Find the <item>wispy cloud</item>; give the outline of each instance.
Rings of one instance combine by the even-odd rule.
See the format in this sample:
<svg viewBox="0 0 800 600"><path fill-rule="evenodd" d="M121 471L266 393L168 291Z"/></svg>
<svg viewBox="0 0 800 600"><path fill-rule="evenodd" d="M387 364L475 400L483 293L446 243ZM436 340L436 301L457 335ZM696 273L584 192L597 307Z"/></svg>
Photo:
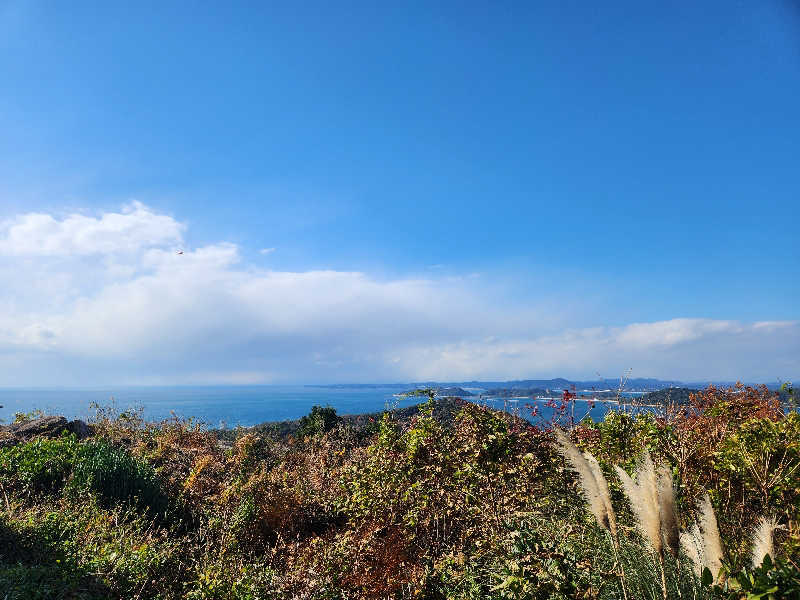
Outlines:
<svg viewBox="0 0 800 600"><path fill-rule="evenodd" d="M263 248L259 250L259 253L263 255L267 255L272 253L276 250L273 246L268 248Z"/></svg>
<svg viewBox="0 0 800 600"><path fill-rule="evenodd" d="M238 246L223 241L175 254L175 245L184 246L185 225L136 202L119 212L96 216L18 215L0 227L0 355L0 384L11 385L132 381L187 382L210 381L282 381L460 379L561 375L587 378L599 370L610 375L632 367L634 374L689 378L788 377L800 371L800 323L793 321L755 322L680 318L647 323L574 329L556 327L551 313L542 308L497 301L472 277L378 279L362 272L323 270L292 272L260 269L243 261Z"/></svg>

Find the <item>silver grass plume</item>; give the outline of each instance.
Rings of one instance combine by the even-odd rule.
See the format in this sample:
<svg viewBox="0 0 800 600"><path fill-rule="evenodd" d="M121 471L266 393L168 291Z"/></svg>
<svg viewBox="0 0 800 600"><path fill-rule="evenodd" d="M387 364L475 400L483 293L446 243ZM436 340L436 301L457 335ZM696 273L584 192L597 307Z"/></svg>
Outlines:
<svg viewBox="0 0 800 600"><path fill-rule="evenodd" d="M556 448L568 461L578 475L581 488L588 502L590 510L594 516L598 524L616 536L616 522L609 496L607 483L598 466L595 471L590 462L571 441L565 433L559 429L555 429L555 435L558 443ZM596 465L596 461L592 456L592 460Z"/></svg>
<svg viewBox="0 0 800 600"><path fill-rule="evenodd" d="M658 542L652 545L660 555L663 551L663 539L660 514L659 487L658 475L654 464L648 450L645 449L643 457L636 474L637 478L638 484L643 487L643 493L647 499L648 512L646 516L647 521L645 525L651 533L649 537L658 538Z"/></svg>
<svg viewBox="0 0 800 600"><path fill-rule="evenodd" d="M646 450L644 457L636 470L636 482L620 467L616 464L615 469L620 479L625 493L628 498L641 531L657 553L661 555L664 546L662 542L657 480L654 467L648 452Z"/></svg>
<svg viewBox="0 0 800 600"><path fill-rule="evenodd" d="M773 536L774 532L778 527L778 523L774 519L768 518L762 516L759 520L752 537L753 548L751 558L752 566L756 567L760 566L767 555L774 559L774 540Z"/></svg>
<svg viewBox="0 0 800 600"><path fill-rule="evenodd" d="M719 577L720 570L722 566L723 552L721 540L716 517L708 494L705 494L701 500L699 514L699 527L702 534L703 557L703 566L708 568L715 580Z"/></svg>
<svg viewBox="0 0 800 600"><path fill-rule="evenodd" d="M680 543L682 548L693 564L694 571L697 577L701 577L703 567L705 562L704 555L702 535L696 521L689 530L680 534Z"/></svg>
<svg viewBox="0 0 800 600"><path fill-rule="evenodd" d="M596 458L590 452L584 452L584 457L588 463L597 484L599 493L604 505L608 519L608 528L615 540L617 536L617 525L615 515L610 497L610 492L607 481Z"/></svg>
<svg viewBox="0 0 800 600"><path fill-rule="evenodd" d="M664 546L665 540L671 552L677 553L678 533L671 476L668 470L662 468L657 473L649 453L646 449L643 457L637 468L635 481L618 465L616 469L637 520L640 529L657 555L659 563L663 598L667 600L668 592L664 562Z"/></svg>
<svg viewBox="0 0 800 600"><path fill-rule="evenodd" d="M657 489L662 538L667 548L673 556L677 556L679 551L680 543L679 539L680 535L678 518L676 509L672 477L668 467L662 466L658 471Z"/></svg>

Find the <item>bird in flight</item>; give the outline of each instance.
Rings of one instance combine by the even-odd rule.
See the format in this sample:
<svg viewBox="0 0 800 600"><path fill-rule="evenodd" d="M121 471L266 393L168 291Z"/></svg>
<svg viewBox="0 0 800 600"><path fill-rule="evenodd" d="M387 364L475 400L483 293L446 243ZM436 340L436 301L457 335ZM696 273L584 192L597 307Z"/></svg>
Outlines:
<svg viewBox="0 0 800 600"><path fill-rule="evenodd" d="M183 250L179 250L175 253L178 255L183 255L184 253L184 251Z"/></svg>

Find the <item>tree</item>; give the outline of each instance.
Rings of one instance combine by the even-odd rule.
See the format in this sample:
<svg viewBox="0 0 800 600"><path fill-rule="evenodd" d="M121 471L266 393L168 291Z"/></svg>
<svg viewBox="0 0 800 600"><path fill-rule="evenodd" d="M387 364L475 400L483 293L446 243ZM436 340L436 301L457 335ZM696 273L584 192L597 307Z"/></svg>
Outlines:
<svg viewBox="0 0 800 600"><path fill-rule="evenodd" d="M336 413L336 409L330 406L322 407L315 404L309 414L301 418L298 433L299 436L312 436L324 433L334 428L341 419Z"/></svg>

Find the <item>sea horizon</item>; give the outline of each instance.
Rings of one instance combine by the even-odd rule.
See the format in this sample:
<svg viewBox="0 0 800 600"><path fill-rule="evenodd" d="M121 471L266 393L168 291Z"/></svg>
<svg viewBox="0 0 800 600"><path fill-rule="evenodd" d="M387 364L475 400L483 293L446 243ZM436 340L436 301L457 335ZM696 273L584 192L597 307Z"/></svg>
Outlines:
<svg viewBox="0 0 800 600"><path fill-rule="evenodd" d="M107 386L92 388L0 388L0 422L6 423L13 422L15 414L40 410L47 414L62 415L70 419L89 420L95 413L92 406L111 407L116 411L140 410L143 418L149 421L159 421L175 417L186 419L192 418L210 427L247 427L263 423L297 419L308 413L314 405L331 406L341 415L348 415L380 412L387 409L406 407L424 401L418 396L400 397L397 393L397 387L389 385L364 388L342 388L305 385L264 384L259 385ZM494 408L521 403L522 397L504 398L492 396L465 396L465 400L478 401ZM586 407L586 412L594 418L601 418L609 408L599 400L593 410L588 410L589 399L578 399L578 405ZM549 414L546 399L537 400L526 398L528 402L538 404L538 414L545 417ZM638 394L634 392L624 392L625 396Z"/></svg>

